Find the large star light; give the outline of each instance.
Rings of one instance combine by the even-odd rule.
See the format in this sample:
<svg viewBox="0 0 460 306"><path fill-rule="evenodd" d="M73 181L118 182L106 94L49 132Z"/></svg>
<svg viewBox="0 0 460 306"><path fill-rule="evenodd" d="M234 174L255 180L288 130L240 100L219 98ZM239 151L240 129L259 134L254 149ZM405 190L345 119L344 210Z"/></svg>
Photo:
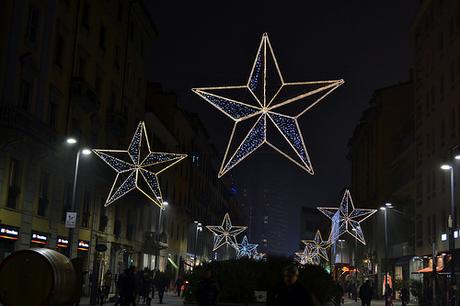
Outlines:
<svg viewBox="0 0 460 306"><path fill-rule="evenodd" d="M302 265L319 265L320 263L320 258L317 253L315 253L311 245L306 245L303 251L301 252L297 252L295 253L296 257L296 260Z"/></svg>
<svg viewBox="0 0 460 306"><path fill-rule="evenodd" d="M316 254L322 258L327 261L329 261L327 250L330 246L331 245L329 240L325 241L323 239L319 230L318 230L315 235L314 239L312 240L302 240L302 241L306 246L310 246L312 250L312 252Z"/></svg>
<svg viewBox="0 0 460 306"><path fill-rule="evenodd" d="M252 244L248 242L248 239L246 235L245 235L241 243L237 244L238 248L237 249L237 254L236 256L237 258L248 257L250 258L257 253L257 250L258 244Z"/></svg>
<svg viewBox="0 0 460 306"><path fill-rule="evenodd" d="M317 81L309 82L285 82L280 70L267 34L265 33L262 37L248 81L245 85L196 88L191 89L197 94L226 115L235 122L223 159L218 176L221 177L265 143L312 175L314 172L297 119L314 106L334 90L345 82L341 80ZM229 151L238 125L249 118L257 119L235 151L231 155ZM288 142L288 151L292 152L292 156L276 146L267 139L267 126L274 127L280 133L282 141ZM294 116L286 114L282 109L296 101L309 97L314 99ZM234 98L235 92L242 92L249 93L249 99Z"/></svg>
<svg viewBox="0 0 460 306"><path fill-rule="evenodd" d="M363 244L366 245L366 243L360 223L367 219L372 215L378 211L374 209L356 209L354 206L351 195L349 190L347 189L344 194L339 208L332 208L318 207L317 209L332 220L332 224L331 233L329 239L330 243L335 243L339 238L341 236L347 232Z"/></svg>
<svg viewBox="0 0 460 306"><path fill-rule="evenodd" d="M151 201L162 208L163 200L157 175L188 156L184 154L157 152L151 152L144 122L140 122L136 130L129 146L127 150L104 150L94 149L93 152L112 168L116 171L117 174L106 201L105 206L108 206L132 190L137 189ZM145 143L146 156L142 160L142 144ZM119 155L129 154L129 161L122 160ZM154 172L148 169L155 166L161 168ZM145 187L138 184L141 179L145 183Z"/></svg>
<svg viewBox="0 0 460 306"><path fill-rule="evenodd" d="M226 213L223 220L222 225L218 226L206 226L208 230L210 230L214 235L214 246L213 251L215 251L224 245L229 245L237 250L238 250L238 244L236 238L236 236L242 233L242 232L248 228L245 226L233 226L228 213Z"/></svg>

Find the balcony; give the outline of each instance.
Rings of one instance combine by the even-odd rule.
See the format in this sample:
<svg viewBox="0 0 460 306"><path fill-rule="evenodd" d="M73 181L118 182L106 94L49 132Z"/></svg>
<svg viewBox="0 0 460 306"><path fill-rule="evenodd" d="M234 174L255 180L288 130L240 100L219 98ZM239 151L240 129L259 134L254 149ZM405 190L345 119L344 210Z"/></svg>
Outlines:
<svg viewBox="0 0 460 306"><path fill-rule="evenodd" d="M10 105L6 104L4 105L0 105L0 127L4 127L19 131L23 135L25 134L44 142L54 142L56 138L56 134L54 130L47 125L39 118L29 113L20 107L15 105Z"/></svg>
<svg viewBox="0 0 460 306"><path fill-rule="evenodd" d="M98 111L100 107L100 102L96 92L84 79L80 78L73 78L71 85L72 101L72 105L75 110L80 110L86 113L94 113Z"/></svg>
<svg viewBox="0 0 460 306"><path fill-rule="evenodd" d="M106 125L107 131L111 133L117 138L124 138L126 135L126 131L127 121L126 117L121 114L121 113L113 111L108 111L106 117Z"/></svg>

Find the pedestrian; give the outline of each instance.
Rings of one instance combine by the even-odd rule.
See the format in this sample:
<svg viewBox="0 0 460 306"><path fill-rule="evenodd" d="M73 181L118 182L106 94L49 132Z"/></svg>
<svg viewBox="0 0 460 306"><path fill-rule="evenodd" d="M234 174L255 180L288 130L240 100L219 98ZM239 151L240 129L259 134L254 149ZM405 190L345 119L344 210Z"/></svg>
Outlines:
<svg viewBox="0 0 460 306"><path fill-rule="evenodd" d="M335 288L334 305L340 306L343 302L344 291L342 285L341 286L339 282L336 282ZM351 292L350 290L349 293Z"/></svg>
<svg viewBox="0 0 460 306"><path fill-rule="evenodd" d="M385 297L386 305L388 306L392 306L393 304L393 291L389 284L386 284Z"/></svg>
<svg viewBox="0 0 460 306"><path fill-rule="evenodd" d="M410 300L410 294L408 289L405 285L401 290L400 294L401 296L401 298L402 306L407 306Z"/></svg>
<svg viewBox="0 0 460 306"><path fill-rule="evenodd" d="M176 281L175 284L177 296L180 297L181 293L181 289L183 281L182 282L182 277L179 276Z"/></svg>
<svg viewBox="0 0 460 306"><path fill-rule="evenodd" d="M351 298L356 302L357 302L357 298L358 294L357 289L357 285L353 282L352 282L350 287L351 291Z"/></svg>
<svg viewBox="0 0 460 306"><path fill-rule="evenodd" d="M119 280L119 287L120 301L119 306L136 306L136 270L134 266L132 266L127 269L120 275Z"/></svg>
<svg viewBox="0 0 460 306"><path fill-rule="evenodd" d="M199 306L215 306L219 292L219 287L217 283L213 278L212 271L208 269L205 273L203 278L199 282L195 293L197 302Z"/></svg>
<svg viewBox="0 0 460 306"><path fill-rule="evenodd" d="M112 281L113 280L111 271L109 270L108 269L104 276L103 284L104 288L104 297L108 299L110 293Z"/></svg>
<svg viewBox="0 0 460 306"><path fill-rule="evenodd" d="M283 282L276 287L272 290L270 290L267 299L267 305L270 306L314 306L313 297L307 288L302 285L298 280L299 272L296 266L290 265L285 267L283 271Z"/></svg>
<svg viewBox="0 0 460 306"><path fill-rule="evenodd" d="M156 288L158 292L159 302L159 304L163 304L163 301L164 293L169 282L165 273L158 271L156 274L154 282Z"/></svg>
<svg viewBox="0 0 460 306"><path fill-rule="evenodd" d="M373 297L373 290L370 284L370 282L371 281L367 280L366 281L360 288L359 292L359 296L362 302L362 306L371 306L371 302Z"/></svg>

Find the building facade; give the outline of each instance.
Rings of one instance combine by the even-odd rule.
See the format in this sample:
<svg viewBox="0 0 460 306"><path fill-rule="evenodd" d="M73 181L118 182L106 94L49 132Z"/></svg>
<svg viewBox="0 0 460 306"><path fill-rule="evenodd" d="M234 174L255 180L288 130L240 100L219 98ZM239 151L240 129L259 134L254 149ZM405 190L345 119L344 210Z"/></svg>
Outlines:
<svg viewBox="0 0 460 306"><path fill-rule="evenodd" d="M364 111L349 143L349 158L352 164L352 191L355 204L360 207L378 209L388 203L392 203L393 209L386 209L387 217L388 249L385 244L385 235L384 212L380 210L372 217L372 222L367 222L362 224L367 244L364 248L360 247L361 252L357 252L356 263L374 277L377 284L381 285L386 269L397 281L408 281L419 264L414 262L415 252L414 218L415 210L415 194L416 186L415 173L414 100L414 88L412 80L376 90L370 102L370 106Z"/></svg>

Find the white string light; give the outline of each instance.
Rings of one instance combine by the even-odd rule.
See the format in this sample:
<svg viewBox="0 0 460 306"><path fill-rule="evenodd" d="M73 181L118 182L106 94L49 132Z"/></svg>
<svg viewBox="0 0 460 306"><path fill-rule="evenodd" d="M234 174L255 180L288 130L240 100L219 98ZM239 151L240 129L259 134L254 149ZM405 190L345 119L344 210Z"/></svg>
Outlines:
<svg viewBox="0 0 460 306"><path fill-rule="evenodd" d="M238 250L238 244L236 238L236 236L242 233L242 232L248 228L245 226L233 226L228 213L226 213L223 220L222 224L219 226L206 226L208 230L210 230L214 235L214 246L213 251L215 251L224 245L229 245L237 250Z"/></svg>
<svg viewBox="0 0 460 306"><path fill-rule="evenodd" d="M246 234L243 238L242 242L237 245L237 253L236 257L239 258L246 257L250 258L257 254L257 250L258 244L253 244L249 243Z"/></svg>
<svg viewBox="0 0 460 306"><path fill-rule="evenodd" d="M340 237L346 233L348 233L366 246L366 243L360 223L367 219L372 215L378 211L374 209L355 209L350 192L347 188L344 194L339 208L332 208L318 207L317 209L332 220L331 233L329 239L330 243L335 243Z"/></svg>
<svg viewBox="0 0 460 306"><path fill-rule="evenodd" d="M317 253L315 253L311 245L306 245L303 251L301 252L297 252L295 253L296 257L296 260L302 265L319 265L320 263L320 258Z"/></svg>
<svg viewBox="0 0 460 306"><path fill-rule="evenodd" d="M248 80L245 85L196 88L192 89L198 95L225 114L235 122L223 159L218 176L221 177L262 145L267 144L281 154L309 173L313 175L314 173L297 119L334 90L345 82L341 80L306 82L285 82L282 76L273 50L267 34L264 33ZM296 160L267 140L267 123L272 123L295 152L300 161ZM228 158L230 148L238 123L258 115L257 120L233 154ZM318 93L322 94L296 116L289 116L278 112L280 107ZM252 105L223 96L217 92L225 91L229 92L243 89L249 91L257 102L257 106ZM269 61L274 64L276 77L269 79L279 86L275 94L267 93L267 85L268 65ZM304 86L303 91L278 103L273 103L283 89Z"/></svg>
<svg viewBox="0 0 460 306"><path fill-rule="evenodd" d="M310 247L313 253L316 254L322 258L327 261L329 261L327 250L331 245L330 241L328 239L327 241L323 240L322 236L319 230L318 229L313 240L302 240L302 241L305 245Z"/></svg>
<svg viewBox="0 0 460 306"><path fill-rule="evenodd" d="M109 205L123 196L132 190L137 189L151 201L162 208L163 200L157 175L187 157L187 154L182 154L158 152L151 152L144 122L140 122L138 126L127 150L103 150L95 149L92 151L113 169L117 172L117 174L106 201L105 206ZM121 153L127 153L132 162L127 162L114 156ZM166 162L166 166L155 172L148 170L148 167L158 165ZM141 157L141 147L144 140L148 154L142 161ZM141 188L138 184L140 177L144 180L149 188ZM128 176L120 185L121 178L120 174L128 174ZM118 184L119 188L115 188Z"/></svg>

